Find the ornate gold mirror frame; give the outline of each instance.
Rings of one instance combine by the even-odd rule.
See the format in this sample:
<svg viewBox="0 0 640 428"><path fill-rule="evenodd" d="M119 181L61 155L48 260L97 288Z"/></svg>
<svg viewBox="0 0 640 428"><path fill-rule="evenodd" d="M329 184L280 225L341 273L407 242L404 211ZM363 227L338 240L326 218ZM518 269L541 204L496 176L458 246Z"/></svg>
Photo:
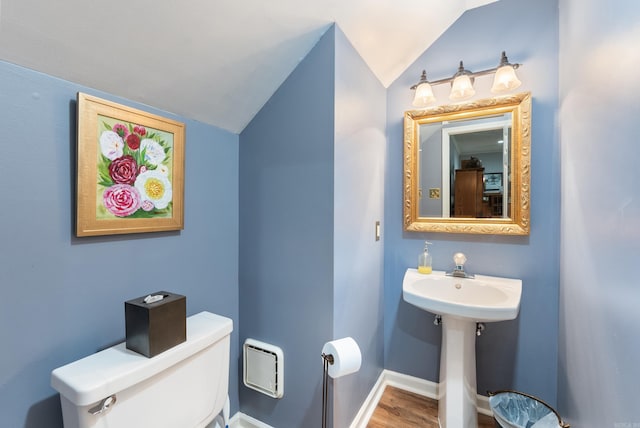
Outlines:
<svg viewBox="0 0 640 428"><path fill-rule="evenodd" d="M468 103L442 106L421 110L412 110L404 113L404 201L403 226L406 231L508 235L528 235L530 230L530 192L531 94L527 92L508 96L474 101ZM420 143L420 125L425 124L495 116L511 113L512 120L511 133L512 134L510 164L511 177L509 190L510 200L510 216L505 218L447 217L419 217L420 175L419 157Z"/></svg>

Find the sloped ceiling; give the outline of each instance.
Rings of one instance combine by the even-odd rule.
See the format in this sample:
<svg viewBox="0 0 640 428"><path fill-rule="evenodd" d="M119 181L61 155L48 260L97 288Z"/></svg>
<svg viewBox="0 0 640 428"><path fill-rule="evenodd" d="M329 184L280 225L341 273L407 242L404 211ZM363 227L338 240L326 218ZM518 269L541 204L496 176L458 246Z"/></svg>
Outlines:
<svg viewBox="0 0 640 428"><path fill-rule="evenodd" d="M112 0L108 1L86 0L0 0L0 59L200 121L237 133L243 129L334 21L339 26L385 87L389 85L465 11L498 0L319 0L309 1L281 0L266 1L254 0Z"/></svg>

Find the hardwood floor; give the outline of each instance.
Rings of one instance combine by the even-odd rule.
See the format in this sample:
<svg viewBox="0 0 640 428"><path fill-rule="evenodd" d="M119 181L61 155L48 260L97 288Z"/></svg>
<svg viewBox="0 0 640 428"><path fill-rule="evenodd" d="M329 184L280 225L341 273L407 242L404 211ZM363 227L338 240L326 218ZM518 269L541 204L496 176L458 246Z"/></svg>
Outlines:
<svg viewBox="0 0 640 428"><path fill-rule="evenodd" d="M429 398L393 387L387 386L366 428L412 428L416 427L425 428L439 428L437 415L438 411L438 401ZM478 415L478 428L492 428L500 426L490 417L483 415Z"/></svg>

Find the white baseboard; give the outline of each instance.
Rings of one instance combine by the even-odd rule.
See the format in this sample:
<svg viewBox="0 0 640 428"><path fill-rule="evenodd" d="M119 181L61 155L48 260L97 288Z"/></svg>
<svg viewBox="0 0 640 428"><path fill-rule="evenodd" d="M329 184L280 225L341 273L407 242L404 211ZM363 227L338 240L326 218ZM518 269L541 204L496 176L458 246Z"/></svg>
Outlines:
<svg viewBox="0 0 640 428"><path fill-rule="evenodd" d="M478 394L477 397L477 412L487 416L493 416L492 412L490 408L489 399L489 397Z"/></svg>
<svg viewBox="0 0 640 428"><path fill-rule="evenodd" d="M385 386L391 386L411 392L433 399L439 399L438 383L384 369L350 425L350 428L365 428L384 392ZM229 428L275 428L260 421L242 413L238 412L231 419L229 423ZM477 408L478 412L485 415L492 416L489 404L489 400L487 396L477 395Z"/></svg>
<svg viewBox="0 0 640 428"><path fill-rule="evenodd" d="M365 428L384 392L385 386L391 386L411 392L433 399L439 399L438 383L384 369L382 373L351 424L349 428ZM478 412L485 415L492 416L489 404L488 397L477 395L477 408Z"/></svg>
<svg viewBox="0 0 640 428"><path fill-rule="evenodd" d="M244 414L238 411L229 421L229 428L274 428L269 425L258 420L250 416Z"/></svg>

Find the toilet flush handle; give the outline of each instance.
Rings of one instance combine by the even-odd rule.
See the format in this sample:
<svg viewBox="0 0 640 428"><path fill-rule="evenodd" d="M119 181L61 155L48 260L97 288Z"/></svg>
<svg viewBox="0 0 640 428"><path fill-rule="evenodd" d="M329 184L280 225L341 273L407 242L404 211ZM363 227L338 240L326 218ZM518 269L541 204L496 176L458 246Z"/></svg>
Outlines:
<svg viewBox="0 0 640 428"><path fill-rule="evenodd" d="M100 402L95 406L88 410L88 412L92 415L97 415L102 414L102 413L107 411L116 401L116 395L114 394L112 395L107 397Z"/></svg>

